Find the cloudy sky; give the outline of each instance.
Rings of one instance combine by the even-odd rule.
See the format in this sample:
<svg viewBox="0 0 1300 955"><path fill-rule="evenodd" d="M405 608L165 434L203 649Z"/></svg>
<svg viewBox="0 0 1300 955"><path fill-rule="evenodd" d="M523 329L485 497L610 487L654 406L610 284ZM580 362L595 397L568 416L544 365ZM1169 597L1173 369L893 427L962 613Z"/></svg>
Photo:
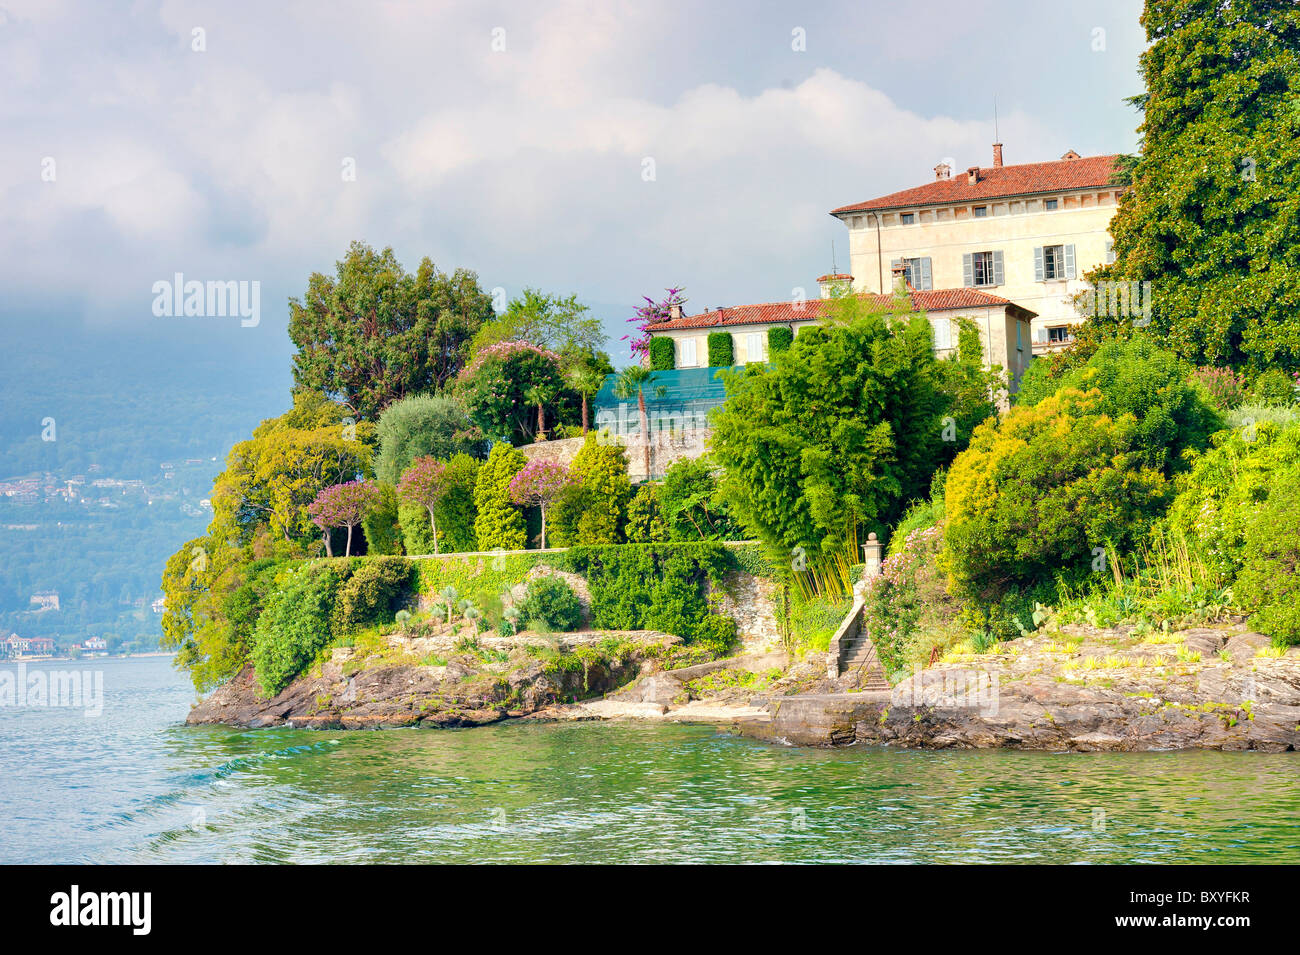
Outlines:
<svg viewBox="0 0 1300 955"><path fill-rule="evenodd" d="M406 3L0 0L0 320L39 310L99 326L151 323L152 284L179 271L189 278L261 281L267 346L283 346L287 296L300 293L311 270L329 270L353 239L389 246L412 268L426 254L441 268L472 267L485 287L574 292L609 316L668 285L685 285L691 308L786 298L830 268L832 242L846 265L846 232L828 209L924 182L942 157L961 167L990 163L995 96L1007 163L1135 149L1135 113L1121 101L1141 89L1135 65L1143 43L1139 0L785 3L665 2Z"/></svg>

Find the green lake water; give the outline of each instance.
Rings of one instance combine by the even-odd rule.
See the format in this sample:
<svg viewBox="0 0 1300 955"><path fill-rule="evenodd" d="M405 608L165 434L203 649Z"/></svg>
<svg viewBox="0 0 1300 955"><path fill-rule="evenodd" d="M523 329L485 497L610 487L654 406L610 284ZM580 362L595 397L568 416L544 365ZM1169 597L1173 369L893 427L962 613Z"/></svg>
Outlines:
<svg viewBox="0 0 1300 955"><path fill-rule="evenodd" d="M185 727L179 724L194 693L164 659L105 662L105 713L97 718L57 709L0 709L0 811L8 821L0 862L954 862L1300 862L1300 755L1243 753L1053 754L992 751L923 752L857 748L813 750L764 744L701 727L632 724L510 724L460 731L408 730L354 733Z"/></svg>

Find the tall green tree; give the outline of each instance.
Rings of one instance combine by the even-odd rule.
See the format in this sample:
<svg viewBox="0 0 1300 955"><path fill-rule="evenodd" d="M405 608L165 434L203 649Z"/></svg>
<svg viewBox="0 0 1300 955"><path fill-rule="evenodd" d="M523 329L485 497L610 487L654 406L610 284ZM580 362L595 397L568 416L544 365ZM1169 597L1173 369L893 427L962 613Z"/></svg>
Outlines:
<svg viewBox="0 0 1300 955"><path fill-rule="evenodd" d="M1089 276L1095 280L1151 281L1154 293L1153 327L1182 356L1199 364L1300 367L1300 7L1290 0L1147 0L1142 18L1150 45L1139 60L1146 91L1132 100L1142 112L1142 154L1131 166L1131 184L1111 225L1117 260ZM1100 318L1096 324L1118 324L1116 319Z"/></svg>
<svg viewBox="0 0 1300 955"><path fill-rule="evenodd" d="M468 414L452 395L412 395L394 402L385 408L378 421L377 429L379 452L375 462L375 472L381 481L395 485L403 472L419 457L428 456L445 459L459 453L482 454L485 442L474 432L474 425Z"/></svg>
<svg viewBox="0 0 1300 955"><path fill-rule="evenodd" d="M946 453L941 416L949 402L937 386L929 323L924 317L863 313L858 302L846 301L847 316L801 331L789 349L771 357L773 362L722 372L728 398L713 414L713 456L725 471L720 490L731 511L747 531L781 553L801 547L811 555L841 553L862 531L892 521L906 501L924 494L936 465Z"/></svg>
<svg viewBox="0 0 1300 955"><path fill-rule="evenodd" d="M649 427L644 390L654 381L655 375L650 369L640 365L631 365L619 372L613 388L613 395L621 400L628 400L635 397L638 404L640 431L643 448L645 476L647 480L651 477Z"/></svg>
<svg viewBox="0 0 1300 955"><path fill-rule="evenodd" d="M575 352L599 353L606 339L599 320L589 314L588 307L580 303L575 295L564 297L526 287L521 295L511 300L501 315L486 322L474 336L471 346L471 357L476 356L486 347L508 341L526 341L558 353Z"/></svg>
<svg viewBox="0 0 1300 955"><path fill-rule="evenodd" d="M493 447L486 461L478 470L474 498L476 510L475 529L479 550L520 550L526 548L527 530L523 512L511 496L510 485L514 477L527 463L525 455L505 442L498 442Z"/></svg>
<svg viewBox="0 0 1300 955"><path fill-rule="evenodd" d="M290 299L289 336L295 345L294 376L297 384L343 402L359 416L373 421L388 403L407 395L438 390L455 378L468 359L470 340L492 316L491 298L479 288L475 272L459 269L450 275L439 271L427 257L421 261L414 275L405 271L390 247L378 252L361 242L353 242L332 277L313 272L303 299Z"/></svg>

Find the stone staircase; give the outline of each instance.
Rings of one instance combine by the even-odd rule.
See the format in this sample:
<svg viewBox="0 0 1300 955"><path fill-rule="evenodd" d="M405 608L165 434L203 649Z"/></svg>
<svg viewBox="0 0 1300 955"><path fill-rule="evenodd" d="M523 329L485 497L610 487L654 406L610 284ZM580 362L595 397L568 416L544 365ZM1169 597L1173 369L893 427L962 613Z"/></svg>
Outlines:
<svg viewBox="0 0 1300 955"><path fill-rule="evenodd" d="M864 690L890 690L891 686L886 677L875 650L874 644L865 631L859 633L843 650L842 672L846 676L853 676L857 687Z"/></svg>

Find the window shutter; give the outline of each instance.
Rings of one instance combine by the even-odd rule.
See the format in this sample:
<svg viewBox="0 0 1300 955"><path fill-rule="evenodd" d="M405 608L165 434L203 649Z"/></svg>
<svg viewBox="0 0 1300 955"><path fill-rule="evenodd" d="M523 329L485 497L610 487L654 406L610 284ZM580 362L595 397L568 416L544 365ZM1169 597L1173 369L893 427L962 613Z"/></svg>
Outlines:
<svg viewBox="0 0 1300 955"><path fill-rule="evenodd" d="M965 287L974 287L974 278L973 257L972 253L963 253L963 283Z"/></svg>
<svg viewBox="0 0 1300 955"><path fill-rule="evenodd" d="M1034 247L1034 281L1041 282L1045 280L1044 255L1044 251L1043 247Z"/></svg>
<svg viewBox="0 0 1300 955"><path fill-rule="evenodd" d="M1064 246L1065 272L1066 279L1074 279L1076 276L1075 261L1075 247L1072 243Z"/></svg>
<svg viewBox="0 0 1300 955"><path fill-rule="evenodd" d="M934 333L933 337L935 350L947 350L951 348L951 327L948 319L942 317L934 320L932 327Z"/></svg>
<svg viewBox="0 0 1300 955"><path fill-rule="evenodd" d="M929 290L933 288L932 281L932 262L930 257L924 257L920 259L921 265L921 280L920 289Z"/></svg>
<svg viewBox="0 0 1300 955"><path fill-rule="evenodd" d="M993 281L993 285L1000 286L1005 284L1004 277L1004 260L1002 251L993 251L993 270L994 274Z"/></svg>

